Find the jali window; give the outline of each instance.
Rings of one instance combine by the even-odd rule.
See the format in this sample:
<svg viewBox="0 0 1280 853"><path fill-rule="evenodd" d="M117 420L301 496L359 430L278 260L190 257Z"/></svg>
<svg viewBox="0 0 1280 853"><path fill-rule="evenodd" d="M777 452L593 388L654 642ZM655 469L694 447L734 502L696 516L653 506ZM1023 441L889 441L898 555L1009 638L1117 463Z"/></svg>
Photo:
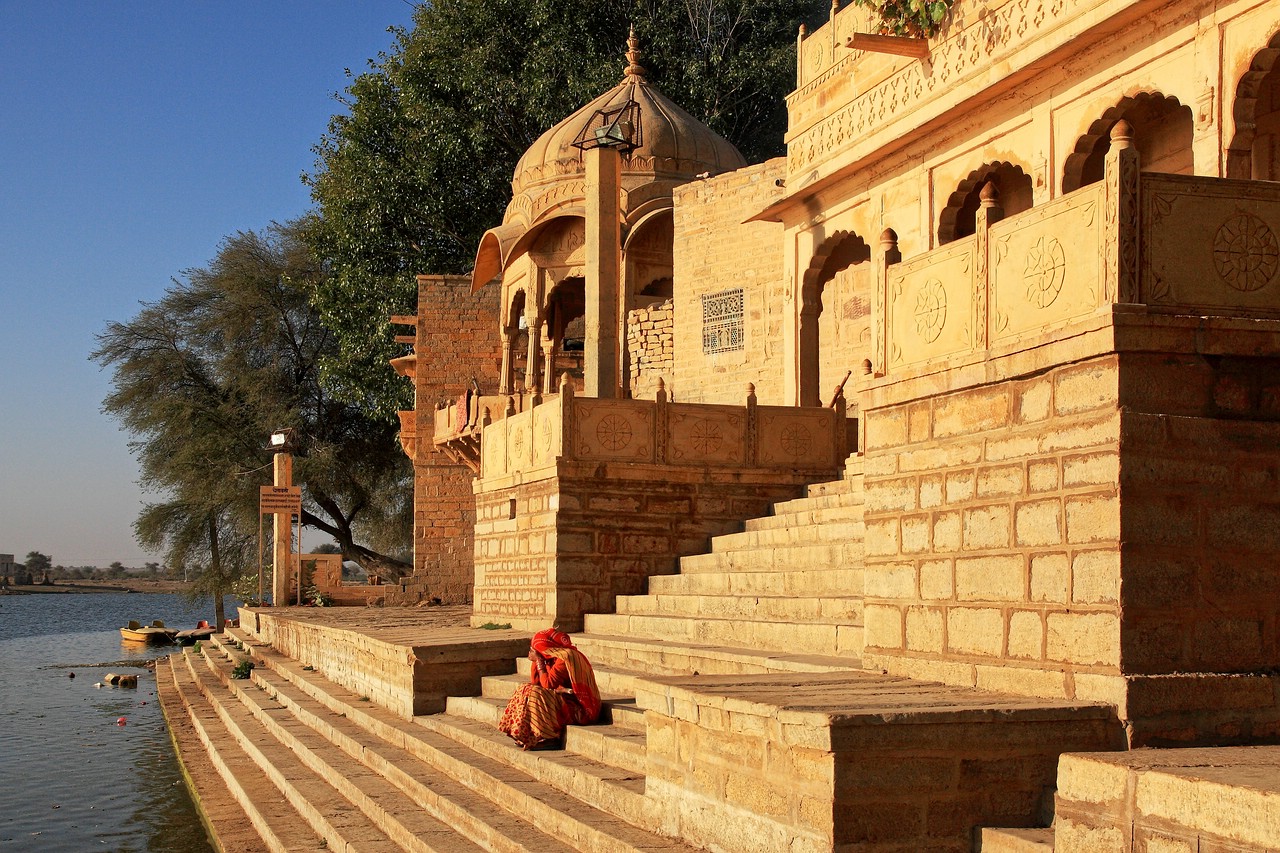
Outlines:
<svg viewBox="0 0 1280 853"><path fill-rule="evenodd" d="M704 354L711 354L743 350L745 345L743 320L744 308L744 292L742 287L702 296L702 337Z"/></svg>

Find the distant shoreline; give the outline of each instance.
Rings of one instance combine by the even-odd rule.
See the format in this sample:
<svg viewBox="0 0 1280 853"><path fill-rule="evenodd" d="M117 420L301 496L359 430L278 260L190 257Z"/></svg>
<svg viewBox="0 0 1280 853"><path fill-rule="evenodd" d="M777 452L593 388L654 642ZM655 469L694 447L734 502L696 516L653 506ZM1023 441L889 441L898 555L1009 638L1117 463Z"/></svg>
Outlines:
<svg viewBox="0 0 1280 853"><path fill-rule="evenodd" d="M192 585L186 582L172 580L126 579L94 581L63 580L48 584L10 586L0 589L0 595L9 594L21 595L38 594L84 594L129 592L152 593L179 593L187 591Z"/></svg>

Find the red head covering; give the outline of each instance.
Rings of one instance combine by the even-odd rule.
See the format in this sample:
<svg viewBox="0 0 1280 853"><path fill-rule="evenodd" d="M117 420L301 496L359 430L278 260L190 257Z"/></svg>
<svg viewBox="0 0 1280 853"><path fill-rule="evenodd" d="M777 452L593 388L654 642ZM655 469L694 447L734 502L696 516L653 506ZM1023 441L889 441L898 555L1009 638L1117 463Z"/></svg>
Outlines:
<svg viewBox="0 0 1280 853"><path fill-rule="evenodd" d="M574 648L570 637L565 633L553 628L549 628L535 634L531 641L531 645L534 650L543 653L550 648L559 648L570 649Z"/></svg>

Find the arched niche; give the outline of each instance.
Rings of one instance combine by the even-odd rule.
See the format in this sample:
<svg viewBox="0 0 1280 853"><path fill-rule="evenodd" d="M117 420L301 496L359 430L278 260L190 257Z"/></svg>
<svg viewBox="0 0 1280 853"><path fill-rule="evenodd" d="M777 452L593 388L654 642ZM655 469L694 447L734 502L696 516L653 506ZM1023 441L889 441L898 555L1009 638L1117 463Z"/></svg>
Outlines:
<svg viewBox="0 0 1280 853"><path fill-rule="evenodd" d="M570 274L551 279L544 302L545 331L544 344L544 364L551 366L544 370L542 381L544 392L551 393L557 389L560 375L568 373L577 388L582 387L585 334L585 279L579 270L569 270Z"/></svg>
<svg viewBox="0 0 1280 853"><path fill-rule="evenodd" d="M798 343L799 401L801 406L816 406L829 403L835 388L850 370L864 358L870 347L871 278L870 247L859 234L839 230L820 245L802 279Z"/></svg>
<svg viewBox="0 0 1280 853"><path fill-rule="evenodd" d="M957 187L948 200L939 217L938 244L942 245L974 233L976 213L980 205L980 194L983 187L989 181L996 185L1004 215L1009 216L1030 209L1033 205L1033 181L1020 165L1006 161L985 164L971 172Z"/></svg>
<svg viewBox="0 0 1280 853"><path fill-rule="evenodd" d="M522 286L511 291L506 302L502 320L502 334L503 348L502 371L500 378L500 393L507 394L513 393L523 381L527 367L528 339L529 333L526 316L527 296L525 288Z"/></svg>
<svg viewBox="0 0 1280 853"><path fill-rule="evenodd" d="M1064 194L1101 180L1105 170L1105 158L1110 146L1110 129L1123 117L1134 129L1134 142L1138 152L1142 171L1187 175L1194 174L1193 149L1194 119L1191 108L1180 103L1177 98L1157 92L1144 92L1122 99L1091 124L1086 133L1080 137L1064 164L1062 187Z"/></svg>
<svg viewBox="0 0 1280 853"><path fill-rule="evenodd" d="M635 224L629 232L624 244L625 281L628 298L627 310L649 304L656 300L640 297L658 295L655 291L655 283L667 281L669 292L673 274L674 224L671 210L668 208L654 211Z"/></svg>
<svg viewBox="0 0 1280 853"><path fill-rule="evenodd" d="M1235 132L1227 151L1227 176L1233 178L1280 181L1280 63L1280 32L1253 56L1248 69L1238 81L1232 108Z"/></svg>

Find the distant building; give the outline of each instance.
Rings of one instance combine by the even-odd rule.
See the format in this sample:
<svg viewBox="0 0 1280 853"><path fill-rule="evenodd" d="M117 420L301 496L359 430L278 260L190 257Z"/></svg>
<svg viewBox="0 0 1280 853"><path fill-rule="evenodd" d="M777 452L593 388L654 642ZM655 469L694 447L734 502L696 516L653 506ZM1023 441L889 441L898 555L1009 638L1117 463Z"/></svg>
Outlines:
<svg viewBox="0 0 1280 853"><path fill-rule="evenodd" d="M0 586L6 585L10 582L9 579L15 574L16 564L13 554L0 554Z"/></svg>

